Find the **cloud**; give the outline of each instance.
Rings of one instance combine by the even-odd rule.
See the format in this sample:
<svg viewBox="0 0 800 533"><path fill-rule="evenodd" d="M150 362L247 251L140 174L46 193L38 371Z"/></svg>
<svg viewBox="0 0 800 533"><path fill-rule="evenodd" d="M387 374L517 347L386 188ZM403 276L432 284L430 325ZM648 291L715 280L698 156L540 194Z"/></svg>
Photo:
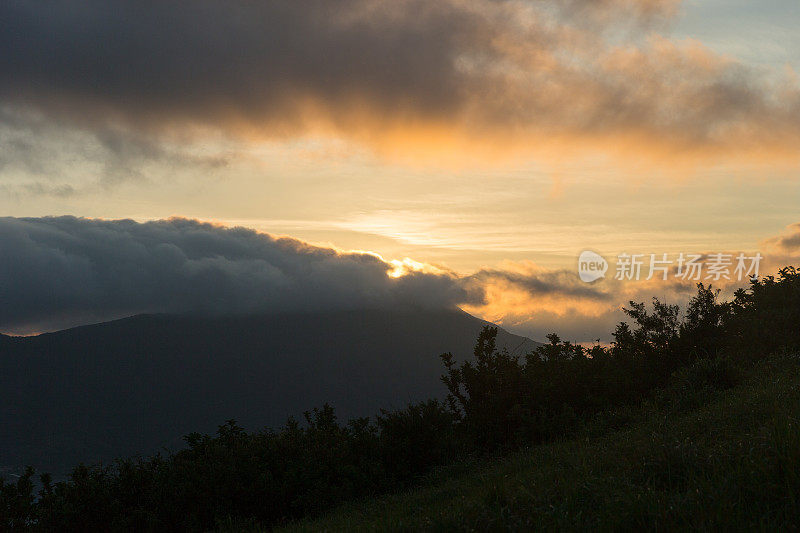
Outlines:
<svg viewBox="0 0 800 533"><path fill-rule="evenodd" d="M212 175L230 162L226 154L195 153L183 146L163 143L141 132L104 124L92 130L77 130L69 124L50 120L43 113L0 105L0 174L3 178L0 187L8 195L50 196L63 197L109 187L126 180L146 180L147 163L156 163L174 174L174 170Z"/></svg>
<svg viewBox="0 0 800 533"><path fill-rule="evenodd" d="M800 223L796 223L787 227L787 231L782 235L765 240L765 244L776 247L781 251L787 253L796 252L800 252Z"/></svg>
<svg viewBox="0 0 800 533"><path fill-rule="evenodd" d="M736 272L738 252L722 252L732 262L717 280L709 267L715 262L716 253L698 253L701 268L698 280L693 273L686 280L677 275L678 254L667 257L674 262L665 281L658 272L648 281L649 258L644 257L640 278L632 280L616 280L616 264L612 264L605 278L590 284L580 281L576 271L544 269L532 263L504 263L500 269L484 269L464 279L465 283L476 283L484 295L482 302L463 305L466 311L519 333L541 340L554 331L564 338L579 342L590 342L599 339L603 342L610 342L614 327L618 322L628 320L621 309L630 302L651 302L654 296L663 302L680 305L684 310L690 298L696 294L698 281L720 290L722 300L731 300L736 289L749 286L749 274L743 272L740 280ZM767 275L792 262L791 258L764 254L759 264L759 276ZM746 252L744 267L749 268L755 252Z"/></svg>
<svg viewBox="0 0 800 533"><path fill-rule="evenodd" d="M536 339L552 332L583 343L599 338L608 342L615 323L625 318L619 309L631 300L649 302L654 295L666 302L684 305L696 291L696 281L678 279L673 270L666 282L657 276L648 281L645 267L641 281L615 280L613 266L605 279L588 285L580 281L575 270L546 269L529 262L510 262L464 275L409 259L385 260L375 254L343 251L311 245L292 238L279 238L240 227L232 228L180 218L141 223L130 220L104 220L69 217L43 218L0 218L0 331L22 333L50 330L141 313L178 313L187 312L224 314L408 307L461 308L470 313ZM721 289L723 298L730 298L736 288L749 285L746 278L739 282L731 269L731 280L708 278L711 254L703 254L702 282ZM763 276L797 260L797 255L766 254L759 272ZM792 225L788 234L774 239L792 246L800 225Z"/></svg>
<svg viewBox="0 0 800 533"><path fill-rule="evenodd" d="M161 134L186 135L193 127L219 129L236 136L259 138L327 134L351 138L391 152L461 150L465 143L497 149L542 149L550 145L614 149L628 152L681 153L688 158L709 152L731 154L779 152L795 156L800 133L800 90L793 75L769 75L713 53L698 42L675 42L660 34L680 9L678 0L393 0L211 1L87 1L79 3L56 0L45 5L15 0L0 5L0 99L14 105L29 106L86 128L125 127Z"/></svg>
<svg viewBox="0 0 800 533"><path fill-rule="evenodd" d="M190 312L219 314L265 312L301 312L322 310L414 306L447 308L470 306L482 316L514 325L526 316L540 321L547 313L563 316L577 309L586 314L588 304L603 312L615 306L611 292L581 283L573 272L543 270L531 265L509 264L500 269L486 269L461 277L447 270L407 259L386 261L374 254L347 252L312 245L290 238L278 238L243 228L231 228L180 218L140 223L130 220L106 220L66 217L0 218L0 327L0 331L23 333L50 330L141 313L173 313Z"/></svg>
<svg viewBox="0 0 800 533"><path fill-rule="evenodd" d="M446 272L428 273L411 270L397 279L386 275L397 267L372 254L343 253L287 238L278 239L243 228L227 228L185 219L174 219L143 223L126 220L115 221L60 217L56 218L0 218L0 331L26 332L48 330L146 312L248 313L253 312L295 312L342 309L408 306L451 307L463 301L479 301L482 295L463 288L454 277Z"/></svg>
<svg viewBox="0 0 800 533"><path fill-rule="evenodd" d="M522 269L515 270L483 269L467 278L482 286L489 284L505 284L524 291L532 296L553 296L584 299L603 302L611 299L612 295L594 285L581 282L578 278L575 271L561 270Z"/></svg>

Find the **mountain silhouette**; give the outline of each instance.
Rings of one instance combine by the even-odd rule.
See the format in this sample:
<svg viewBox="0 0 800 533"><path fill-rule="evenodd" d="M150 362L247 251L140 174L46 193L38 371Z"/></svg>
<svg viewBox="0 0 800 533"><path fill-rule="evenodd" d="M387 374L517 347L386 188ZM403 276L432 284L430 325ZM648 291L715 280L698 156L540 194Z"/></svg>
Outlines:
<svg viewBox="0 0 800 533"><path fill-rule="evenodd" d="M330 402L341 419L376 414L380 408L404 407L408 402L444 396L445 389L439 378L444 371L438 354L449 351L459 359L470 358L475 339L486 322L458 310L374 310L250 316L204 317L181 315L142 315L30 337L0 336L0 469L14 471L26 464L61 476L79 462L89 463L179 447L182 436L194 431L210 432L231 417L249 429L281 426L289 416L301 417L304 411ZM516 353L528 352L539 343L500 330L497 345Z"/></svg>

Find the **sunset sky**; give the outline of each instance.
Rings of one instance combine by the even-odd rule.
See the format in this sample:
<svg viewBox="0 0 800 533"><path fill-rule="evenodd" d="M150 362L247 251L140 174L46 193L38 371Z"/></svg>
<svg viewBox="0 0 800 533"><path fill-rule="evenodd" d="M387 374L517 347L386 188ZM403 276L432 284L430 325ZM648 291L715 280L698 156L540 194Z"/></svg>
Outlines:
<svg viewBox="0 0 800 533"><path fill-rule="evenodd" d="M797 260L800 248L800 4L795 0L467 0L140 1L28 2L9 0L0 7L0 215L11 217L69 216L144 222L178 217L216 224L201 230L221 240L245 238L219 227L241 226L275 236L288 236L315 247L374 254L379 275L428 277L449 280L442 300L539 340L553 330L580 342L608 338L622 303L654 296L680 301L693 284L604 280L588 285L577 279L576 260L582 250L595 250L613 263L619 253L764 253L764 273ZM99 226L46 219L24 223L6 218L0 226L2 295L43 285L33 274L18 288L20 271L62 272L41 254L57 251L87 267L83 283L101 285L96 256L127 260L120 247L152 238L127 227L103 249L69 248ZM207 306L213 300L179 298L187 307L169 308L161 298L112 302L48 289L22 318L12 296L0 305L0 331L28 333L131 313ZM172 221L158 230L190 259L183 221ZM341 289L374 296L377 287L354 275ZM275 286L255 275L246 289L276 299ZM211 246L196 252L238 264L239 259ZM152 262L146 279L165 275L166 263ZM419 287L407 281L411 302ZM335 289L329 298L348 300Z"/></svg>

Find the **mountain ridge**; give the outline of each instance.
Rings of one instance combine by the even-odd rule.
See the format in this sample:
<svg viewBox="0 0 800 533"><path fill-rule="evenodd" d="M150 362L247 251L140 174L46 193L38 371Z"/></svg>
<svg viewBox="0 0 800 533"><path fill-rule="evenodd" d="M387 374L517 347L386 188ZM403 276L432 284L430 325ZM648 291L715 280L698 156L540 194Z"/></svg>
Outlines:
<svg viewBox="0 0 800 533"><path fill-rule="evenodd" d="M488 323L459 310L404 309L224 316L145 314L26 337L0 337L0 441L0 466L7 469L28 464L57 473L80 462L106 461L121 456L151 453L163 447L172 449L182 445L181 436L193 431L210 431L233 417L249 428L281 426L289 416L301 417L303 412L330 402L341 419L377 414L378 409L403 407L406 403L444 396L445 389L438 379L443 370L438 354L451 351L458 359L468 358L479 330ZM520 354L539 344L500 329L498 345Z"/></svg>

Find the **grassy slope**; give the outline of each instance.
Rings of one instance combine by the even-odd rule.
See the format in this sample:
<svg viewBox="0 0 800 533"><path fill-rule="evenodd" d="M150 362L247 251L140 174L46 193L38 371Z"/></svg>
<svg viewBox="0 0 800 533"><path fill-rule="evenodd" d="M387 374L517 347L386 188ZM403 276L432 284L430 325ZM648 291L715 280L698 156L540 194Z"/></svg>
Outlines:
<svg viewBox="0 0 800 533"><path fill-rule="evenodd" d="M800 517L800 358L786 355L771 357L747 372L738 386L725 392L701 393L676 385L659 399L637 408L605 414L572 439L534 447L507 458L481 463L459 474L440 475L417 490L343 506L329 515L289 526L289 530L447 530L455 528L465 530L550 528L637 529L641 527L719 529L771 529L796 523Z"/></svg>

